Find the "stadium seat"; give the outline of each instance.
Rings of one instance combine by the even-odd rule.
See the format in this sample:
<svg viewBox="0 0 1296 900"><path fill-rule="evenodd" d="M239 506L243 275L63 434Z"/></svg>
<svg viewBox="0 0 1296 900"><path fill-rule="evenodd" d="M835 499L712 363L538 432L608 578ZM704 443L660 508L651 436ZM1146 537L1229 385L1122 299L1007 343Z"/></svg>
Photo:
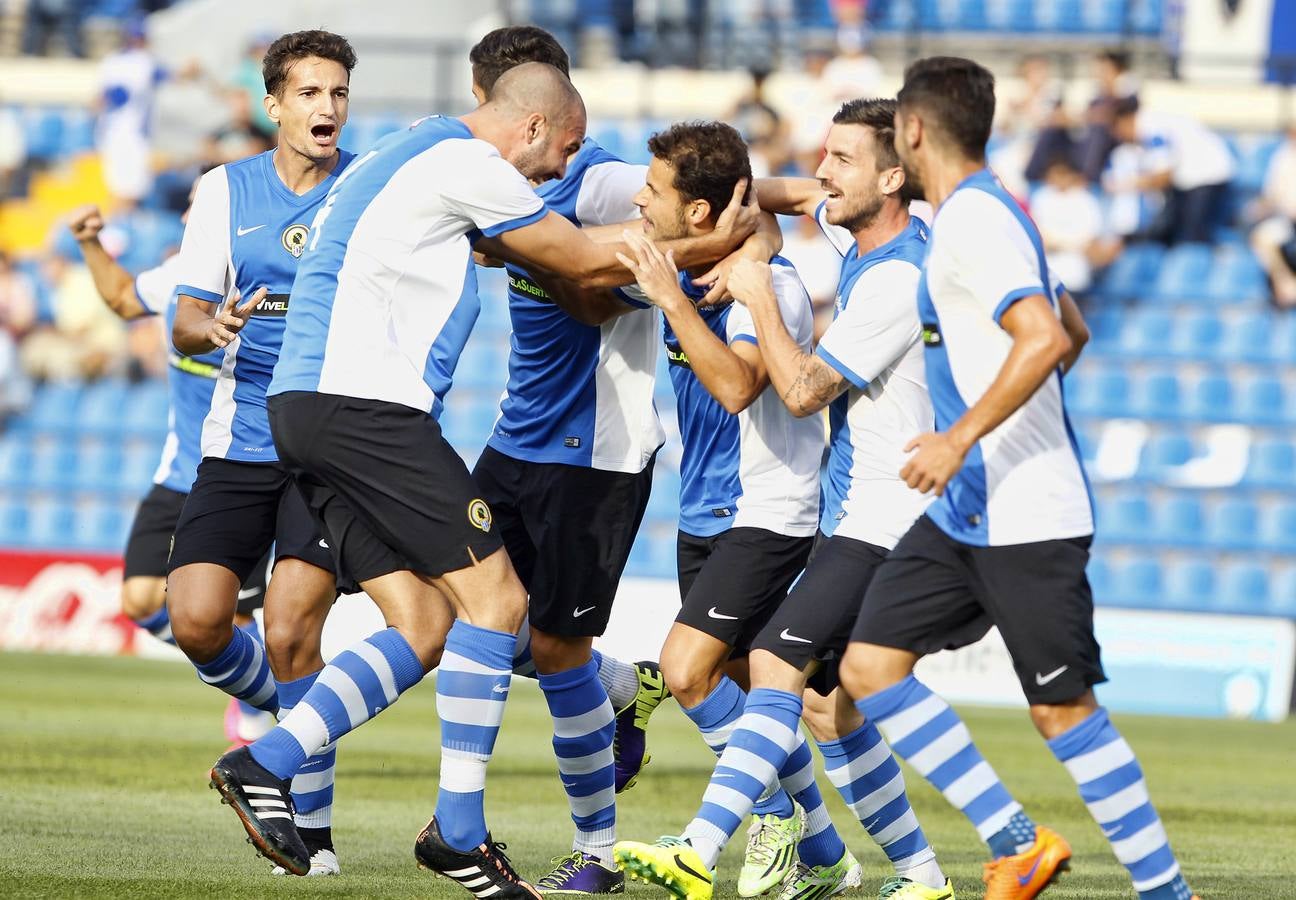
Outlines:
<svg viewBox="0 0 1296 900"><path fill-rule="evenodd" d="M1240 404L1236 412L1237 420L1249 424L1265 426L1274 426L1289 423L1292 419L1290 405L1281 379L1273 376L1263 375L1249 381L1241 393Z"/></svg>
<svg viewBox="0 0 1296 900"><path fill-rule="evenodd" d="M1296 553L1296 501L1283 501L1268 508L1260 521L1258 538L1264 549L1274 553L1287 554Z"/></svg>
<svg viewBox="0 0 1296 900"><path fill-rule="evenodd" d="M1106 560L1099 556L1091 556L1086 571L1087 576L1095 602L1100 605L1105 605L1113 590L1114 576L1112 568Z"/></svg>
<svg viewBox="0 0 1296 900"><path fill-rule="evenodd" d="M1151 504L1143 493L1132 493L1122 495L1109 503L1099 503L1097 517L1101 525L1097 532L1099 538L1105 542L1116 543L1140 543L1148 540L1153 536L1152 523L1153 517Z"/></svg>
<svg viewBox="0 0 1296 900"><path fill-rule="evenodd" d="M1160 245L1148 243L1129 246L1109 267L1095 288L1095 294L1111 300L1131 300L1147 294L1149 284L1156 279L1165 251Z"/></svg>
<svg viewBox="0 0 1296 900"><path fill-rule="evenodd" d="M161 447L159 442L140 439L128 442L123 448L123 460L117 488L119 492L133 496L143 494L151 484L159 463Z"/></svg>
<svg viewBox="0 0 1296 900"><path fill-rule="evenodd" d="M1206 244L1181 244L1167 251L1147 298L1162 303L1174 304L1205 299L1209 296L1205 290L1205 284L1212 267L1212 249Z"/></svg>
<svg viewBox="0 0 1296 900"><path fill-rule="evenodd" d="M40 386L33 396L30 411L25 417L25 424L33 429L46 431L75 429L78 421L78 405L82 389L80 384L75 382L51 382Z"/></svg>
<svg viewBox="0 0 1296 900"><path fill-rule="evenodd" d="M11 431L5 434L0 434L0 488L13 488L26 486L31 465L31 440L27 434Z"/></svg>
<svg viewBox="0 0 1296 900"><path fill-rule="evenodd" d="M1262 186L1269 163L1280 142L1273 134L1238 134L1228 139L1237 160L1237 170L1234 181L1234 187L1247 194L1258 193Z"/></svg>
<svg viewBox="0 0 1296 900"><path fill-rule="evenodd" d="M1155 608L1161 605L1165 593L1162 568L1156 560L1148 559L1135 559L1118 568L1115 573L1113 605L1140 608Z"/></svg>
<svg viewBox="0 0 1296 900"><path fill-rule="evenodd" d="M1165 605L1172 608L1190 611L1208 611L1214 604L1216 592L1216 576L1214 564L1201 560L1185 560L1167 568L1165 584Z"/></svg>
<svg viewBox="0 0 1296 900"><path fill-rule="evenodd" d="M1234 393L1231 381L1226 376L1217 374L1207 374L1194 385L1186 411L1190 419L1208 422L1222 422L1235 420Z"/></svg>
<svg viewBox="0 0 1296 900"><path fill-rule="evenodd" d="M1262 564L1246 561L1226 563L1219 576L1219 585L1214 606L1214 611L1249 614L1262 614L1269 605L1269 577L1266 568Z"/></svg>
<svg viewBox="0 0 1296 900"><path fill-rule="evenodd" d="M1101 367L1086 365L1066 377L1066 396L1068 411L1077 415L1113 417L1125 414L1130 392L1130 381L1128 375L1118 367Z"/></svg>
<svg viewBox="0 0 1296 900"><path fill-rule="evenodd" d="M26 543L27 521L28 516L26 504L20 500L0 499L0 547L21 547Z"/></svg>
<svg viewBox="0 0 1296 900"><path fill-rule="evenodd" d="M66 546L71 538L75 516L73 505L63 501L44 498L34 500L30 505L28 512L28 536L27 545L45 548L56 548Z"/></svg>
<svg viewBox="0 0 1296 900"><path fill-rule="evenodd" d="M123 460L122 448L119 441L92 439L82 442L76 457L72 483L79 489L101 491L115 491L119 483Z"/></svg>
<svg viewBox="0 0 1296 900"><path fill-rule="evenodd" d="M1268 439L1255 442L1250 449L1248 465L1242 484L1250 487L1271 489L1296 487L1296 446L1287 440Z"/></svg>
<svg viewBox="0 0 1296 900"><path fill-rule="evenodd" d="M1206 518L1205 541L1212 549L1236 550L1242 551L1254 549L1259 541L1259 511L1255 503L1245 499L1226 499L1215 508Z"/></svg>
<svg viewBox="0 0 1296 900"><path fill-rule="evenodd" d="M133 387L128 392L125 408L122 412L123 427L126 432L131 434L164 437L167 431L169 406L169 396L166 384L160 381L147 381Z"/></svg>
<svg viewBox="0 0 1296 900"><path fill-rule="evenodd" d="M1262 610L1264 614L1291 619L1296 619L1296 567L1288 567L1280 572L1273 578L1267 603Z"/></svg>
<svg viewBox="0 0 1296 900"><path fill-rule="evenodd" d="M1268 292L1264 273L1249 248L1224 246L1217 250L1205 278L1202 292L1185 295L1195 299L1199 297L1220 304L1251 304L1264 302Z"/></svg>
<svg viewBox="0 0 1296 900"><path fill-rule="evenodd" d="M78 430L83 433L104 434L118 434L123 432L122 412L127 408L128 386L122 379L108 378L89 384L82 393L78 409Z"/></svg>
<svg viewBox="0 0 1296 900"><path fill-rule="evenodd" d="M1156 358L1170 355L1172 348L1168 338L1173 332L1173 319L1169 312L1159 309L1142 309L1127 314L1127 320L1121 331L1119 343L1119 351L1126 356L1142 358Z"/></svg>
<svg viewBox="0 0 1296 900"><path fill-rule="evenodd" d="M1216 353L1217 358L1227 362L1259 362L1280 361L1288 340L1286 331L1296 336L1296 332L1284 327L1284 322L1275 320L1269 313L1250 313L1232 319L1226 327Z"/></svg>
<svg viewBox="0 0 1296 900"><path fill-rule="evenodd" d="M1192 443L1186 435L1171 432L1159 434L1150 439L1142 454L1137 475L1141 479L1159 481L1163 479L1167 469L1183 465L1193 456Z"/></svg>
<svg viewBox="0 0 1296 900"><path fill-rule="evenodd" d="M1159 503L1154 516L1155 528L1142 540L1181 547L1188 547L1200 545L1204 539L1206 527L1204 511L1201 501L1197 497L1190 494L1177 494Z"/></svg>
<svg viewBox="0 0 1296 900"><path fill-rule="evenodd" d="M1129 400L1130 406L1129 412L1146 419L1174 419L1182 416L1183 406L1182 389L1177 375L1172 371L1159 371L1145 376L1136 383L1132 396Z"/></svg>
<svg viewBox="0 0 1296 900"><path fill-rule="evenodd" d="M1174 316L1174 325L1170 331L1169 352L1177 358L1192 361L1204 361L1218 356L1225 331L1225 327L1219 316L1210 311L1192 311Z"/></svg>
<svg viewBox="0 0 1296 900"><path fill-rule="evenodd" d="M30 463L25 473L24 481L27 486L50 490L72 490L76 484L76 455L75 444L65 439L49 438L40 438L32 443Z"/></svg>

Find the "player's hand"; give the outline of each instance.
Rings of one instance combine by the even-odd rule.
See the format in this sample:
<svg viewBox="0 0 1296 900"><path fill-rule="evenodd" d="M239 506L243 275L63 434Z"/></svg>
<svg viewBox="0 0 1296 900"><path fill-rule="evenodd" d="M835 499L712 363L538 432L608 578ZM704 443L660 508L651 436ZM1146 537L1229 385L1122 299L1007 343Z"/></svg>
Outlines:
<svg viewBox="0 0 1296 900"><path fill-rule="evenodd" d="M755 231L759 222L761 211L756 199L756 192L752 190L750 196L744 203L744 199L750 180L743 178L737 181L730 201L717 220L713 234L729 247L735 247Z"/></svg>
<svg viewBox="0 0 1296 900"><path fill-rule="evenodd" d="M104 220L101 212L96 205L87 205L74 210L68 220L68 226L74 238L79 242L84 242L96 239L104 227Z"/></svg>
<svg viewBox="0 0 1296 900"><path fill-rule="evenodd" d="M906 453L916 451L901 470L900 475L908 486L924 494L934 492L936 496L941 496L947 484L961 469L967 450L947 432L930 432L912 439L904 449Z"/></svg>
<svg viewBox="0 0 1296 900"><path fill-rule="evenodd" d="M673 259L673 252L662 253L658 247L642 235L626 230L623 234L623 239L632 253L632 258L620 252L616 254L619 261L630 270L649 302L663 309L687 300L679 284L679 275Z"/></svg>
<svg viewBox="0 0 1296 900"><path fill-rule="evenodd" d="M223 303L211 321L206 338L217 348L224 348L236 338L256 307L267 296L267 289L263 287L254 292L247 301L241 303L241 296L237 290Z"/></svg>
<svg viewBox="0 0 1296 900"><path fill-rule="evenodd" d="M746 258L741 258L735 262L728 276L728 291L736 301L745 305L760 303L775 298L770 265L766 262L760 262Z"/></svg>

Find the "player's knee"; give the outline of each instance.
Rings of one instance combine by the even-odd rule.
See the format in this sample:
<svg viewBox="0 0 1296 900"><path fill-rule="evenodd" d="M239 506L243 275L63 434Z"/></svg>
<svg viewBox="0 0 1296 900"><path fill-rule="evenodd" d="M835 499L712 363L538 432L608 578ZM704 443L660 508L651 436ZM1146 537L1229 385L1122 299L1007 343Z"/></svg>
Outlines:
<svg viewBox="0 0 1296 900"><path fill-rule="evenodd" d="M539 673L548 674L565 671L584 665L592 658L592 638L563 636L540 631L532 627L531 634L531 655Z"/></svg>
<svg viewBox="0 0 1296 900"><path fill-rule="evenodd" d="M131 577L123 582L121 593L121 610L124 615L133 620L141 620L156 613L164 604L166 597L166 579L154 577Z"/></svg>
<svg viewBox="0 0 1296 900"><path fill-rule="evenodd" d="M1087 690L1080 697L1057 704L1031 704L1030 709L1030 716L1040 734L1046 739L1052 739L1068 731L1089 717L1097 708L1097 702L1092 691Z"/></svg>
<svg viewBox="0 0 1296 900"><path fill-rule="evenodd" d="M803 706L802 718L815 740L821 743L827 741L834 740L840 736L837 726L836 716L831 705L806 699ZM812 692L806 691L807 696Z"/></svg>
<svg viewBox="0 0 1296 900"><path fill-rule="evenodd" d="M170 610L172 635L180 649L194 662L205 662L215 658L228 645L232 631L232 625L229 615L219 616L213 615L210 609L193 604L172 604Z"/></svg>
<svg viewBox="0 0 1296 900"><path fill-rule="evenodd" d="M701 703L719 681L720 669L706 660L698 659L697 655L666 646L662 649L659 663L666 685L681 706L694 707Z"/></svg>
<svg viewBox="0 0 1296 900"><path fill-rule="evenodd" d="M839 678L842 688L853 698L857 700L874 694L904 679L909 672L896 669L878 654L869 652L869 646L851 642L839 665Z"/></svg>

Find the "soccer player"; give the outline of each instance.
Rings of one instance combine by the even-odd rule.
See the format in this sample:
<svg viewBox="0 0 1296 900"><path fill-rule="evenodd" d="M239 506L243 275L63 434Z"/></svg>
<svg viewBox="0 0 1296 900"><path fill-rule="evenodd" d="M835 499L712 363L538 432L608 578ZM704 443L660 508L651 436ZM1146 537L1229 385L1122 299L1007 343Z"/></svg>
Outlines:
<svg viewBox="0 0 1296 900"><path fill-rule="evenodd" d="M175 525L197 471L202 423L210 407L221 358L216 352L194 359L177 354L171 347L169 332L176 311L176 255L155 268L133 276L108 254L98 238L105 222L98 207L88 206L72 212L68 227L79 245L100 296L115 314L127 321L160 314L166 318L169 406L168 431L153 486L137 508L125 551L121 604L123 614L161 641L175 646L165 601L166 565ZM265 733L273 725L273 716L231 696L225 717L226 736L235 744L248 743ZM253 612L262 605L267 567L264 560L253 571L238 593L234 624L260 642L261 638ZM180 221L187 221L187 208Z"/></svg>
<svg viewBox="0 0 1296 900"><path fill-rule="evenodd" d="M283 336L290 289L313 216L352 157L336 146L347 117L353 50L343 37L318 30L280 36L268 49L263 66L267 112L280 128L276 149L211 171L200 180L185 232L177 269L179 299L172 334L176 349L190 355L223 351L215 394L202 431L203 461L179 519L169 565L168 594L174 637L206 681L272 714L291 709L314 681L323 665L319 650L323 622L337 594L334 557L275 451L264 399ZM335 752L328 746L295 773L292 798L277 799L275 814L297 822L307 851L298 856L267 854L280 868L297 875L338 873L331 837L331 809ZM277 562L265 603L266 651L229 626L239 586L273 542Z"/></svg>
<svg viewBox="0 0 1296 900"><path fill-rule="evenodd" d="M1006 643L1038 730L1067 769L1142 898L1185 900L1191 897L1131 749L1096 702L1091 686L1105 680L1092 624L1093 602L1085 571L1094 524L1085 473L1062 403L1062 373L1074 361L1086 335L1083 323L1052 283L1039 233L984 163L994 109L994 81L989 71L966 59L937 57L916 61L906 72L895 118L895 144L906 171L937 209L917 295L936 430L918 432L905 447L910 456L900 473L910 487L938 495L879 568L870 584L840 677L864 715L888 734L896 751L936 782L952 771L966 772L944 792L957 806L995 781L951 709L911 676L915 663L923 654L976 641L994 624ZM1062 837L1025 819L1016 851L986 866L988 898L1030 898L1042 891L1071 853Z"/></svg>
<svg viewBox="0 0 1296 900"><path fill-rule="evenodd" d="M432 116L382 140L344 175L315 219L306 255L293 287L285 344L268 394L275 444L349 571L382 610L389 627L334 658L299 704L264 739L220 758L211 775L258 845L299 863L306 855L290 819L274 814L272 805L285 803L286 780L313 753L388 707L439 661L437 688L442 747L440 787L434 816L415 843L416 858L427 868L446 874L480 896L536 897L487 833L483 812L484 780L509 688L516 639L527 597L493 527L493 514L436 421L479 308L470 240L480 237L489 255L533 264L580 283L612 285L627 278L615 256L621 244L596 244L563 217L548 210L527 182L561 177L585 135L585 107L564 74L543 63L525 63L502 74L486 103L461 118ZM681 244L680 253L715 259L728 252L755 229L756 210L732 202L718 234Z"/></svg>
<svg viewBox="0 0 1296 900"><path fill-rule="evenodd" d="M745 701L736 685L713 674L703 683L714 688L693 716L714 704L736 720L698 813L680 838L663 838L655 844L621 843L615 849L618 864L651 881L684 885L688 900L709 899L713 887L707 874L751 805L773 778L813 780L810 752L798 729L808 679L844 650L868 578L894 542L920 512L924 501L895 474L905 427L930 422L913 294L926 241L923 226L908 216L904 174L890 144L892 108L884 100L848 102L834 118L817 180L763 181L758 188L779 212L814 212L843 258L835 320L811 354L809 309L790 313L780 294L778 266L744 262L736 266L728 284L754 341L751 354L772 386L764 394L771 419L819 429L813 415L833 402L831 450L823 513L812 502L802 515L805 533L822 532L807 569L789 593L757 619L749 661L751 690ZM882 887L883 897L942 900L954 895L907 801L902 773L875 729L851 718L824 747L826 768L865 827L891 859L897 874ZM815 860L802 840L798 869L783 886L785 898L824 897L846 889L851 858ZM684 636L698 650L708 645L679 623L707 630L698 602L698 615L681 617L667 643ZM740 579L742 570L732 564L716 571L716 578ZM675 654L663 651L663 671L671 673ZM777 482L790 496L792 480L786 473ZM722 604L705 609L707 618L727 612ZM743 587L747 597L757 594L759 581ZM784 445L779 458L790 462L796 456ZM671 684L681 703L688 692ZM830 691L830 676L816 684Z"/></svg>

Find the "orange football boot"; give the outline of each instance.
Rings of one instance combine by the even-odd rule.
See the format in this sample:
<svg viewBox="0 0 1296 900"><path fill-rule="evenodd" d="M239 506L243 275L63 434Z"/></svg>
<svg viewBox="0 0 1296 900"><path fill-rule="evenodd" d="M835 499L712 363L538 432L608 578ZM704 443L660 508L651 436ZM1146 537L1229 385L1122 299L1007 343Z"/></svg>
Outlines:
<svg viewBox="0 0 1296 900"><path fill-rule="evenodd" d="M1069 864L1072 849L1062 836L1047 827L1037 826L1035 842L1026 851L991 861L984 865L983 880L987 886L985 900L1031 900L1043 891Z"/></svg>

